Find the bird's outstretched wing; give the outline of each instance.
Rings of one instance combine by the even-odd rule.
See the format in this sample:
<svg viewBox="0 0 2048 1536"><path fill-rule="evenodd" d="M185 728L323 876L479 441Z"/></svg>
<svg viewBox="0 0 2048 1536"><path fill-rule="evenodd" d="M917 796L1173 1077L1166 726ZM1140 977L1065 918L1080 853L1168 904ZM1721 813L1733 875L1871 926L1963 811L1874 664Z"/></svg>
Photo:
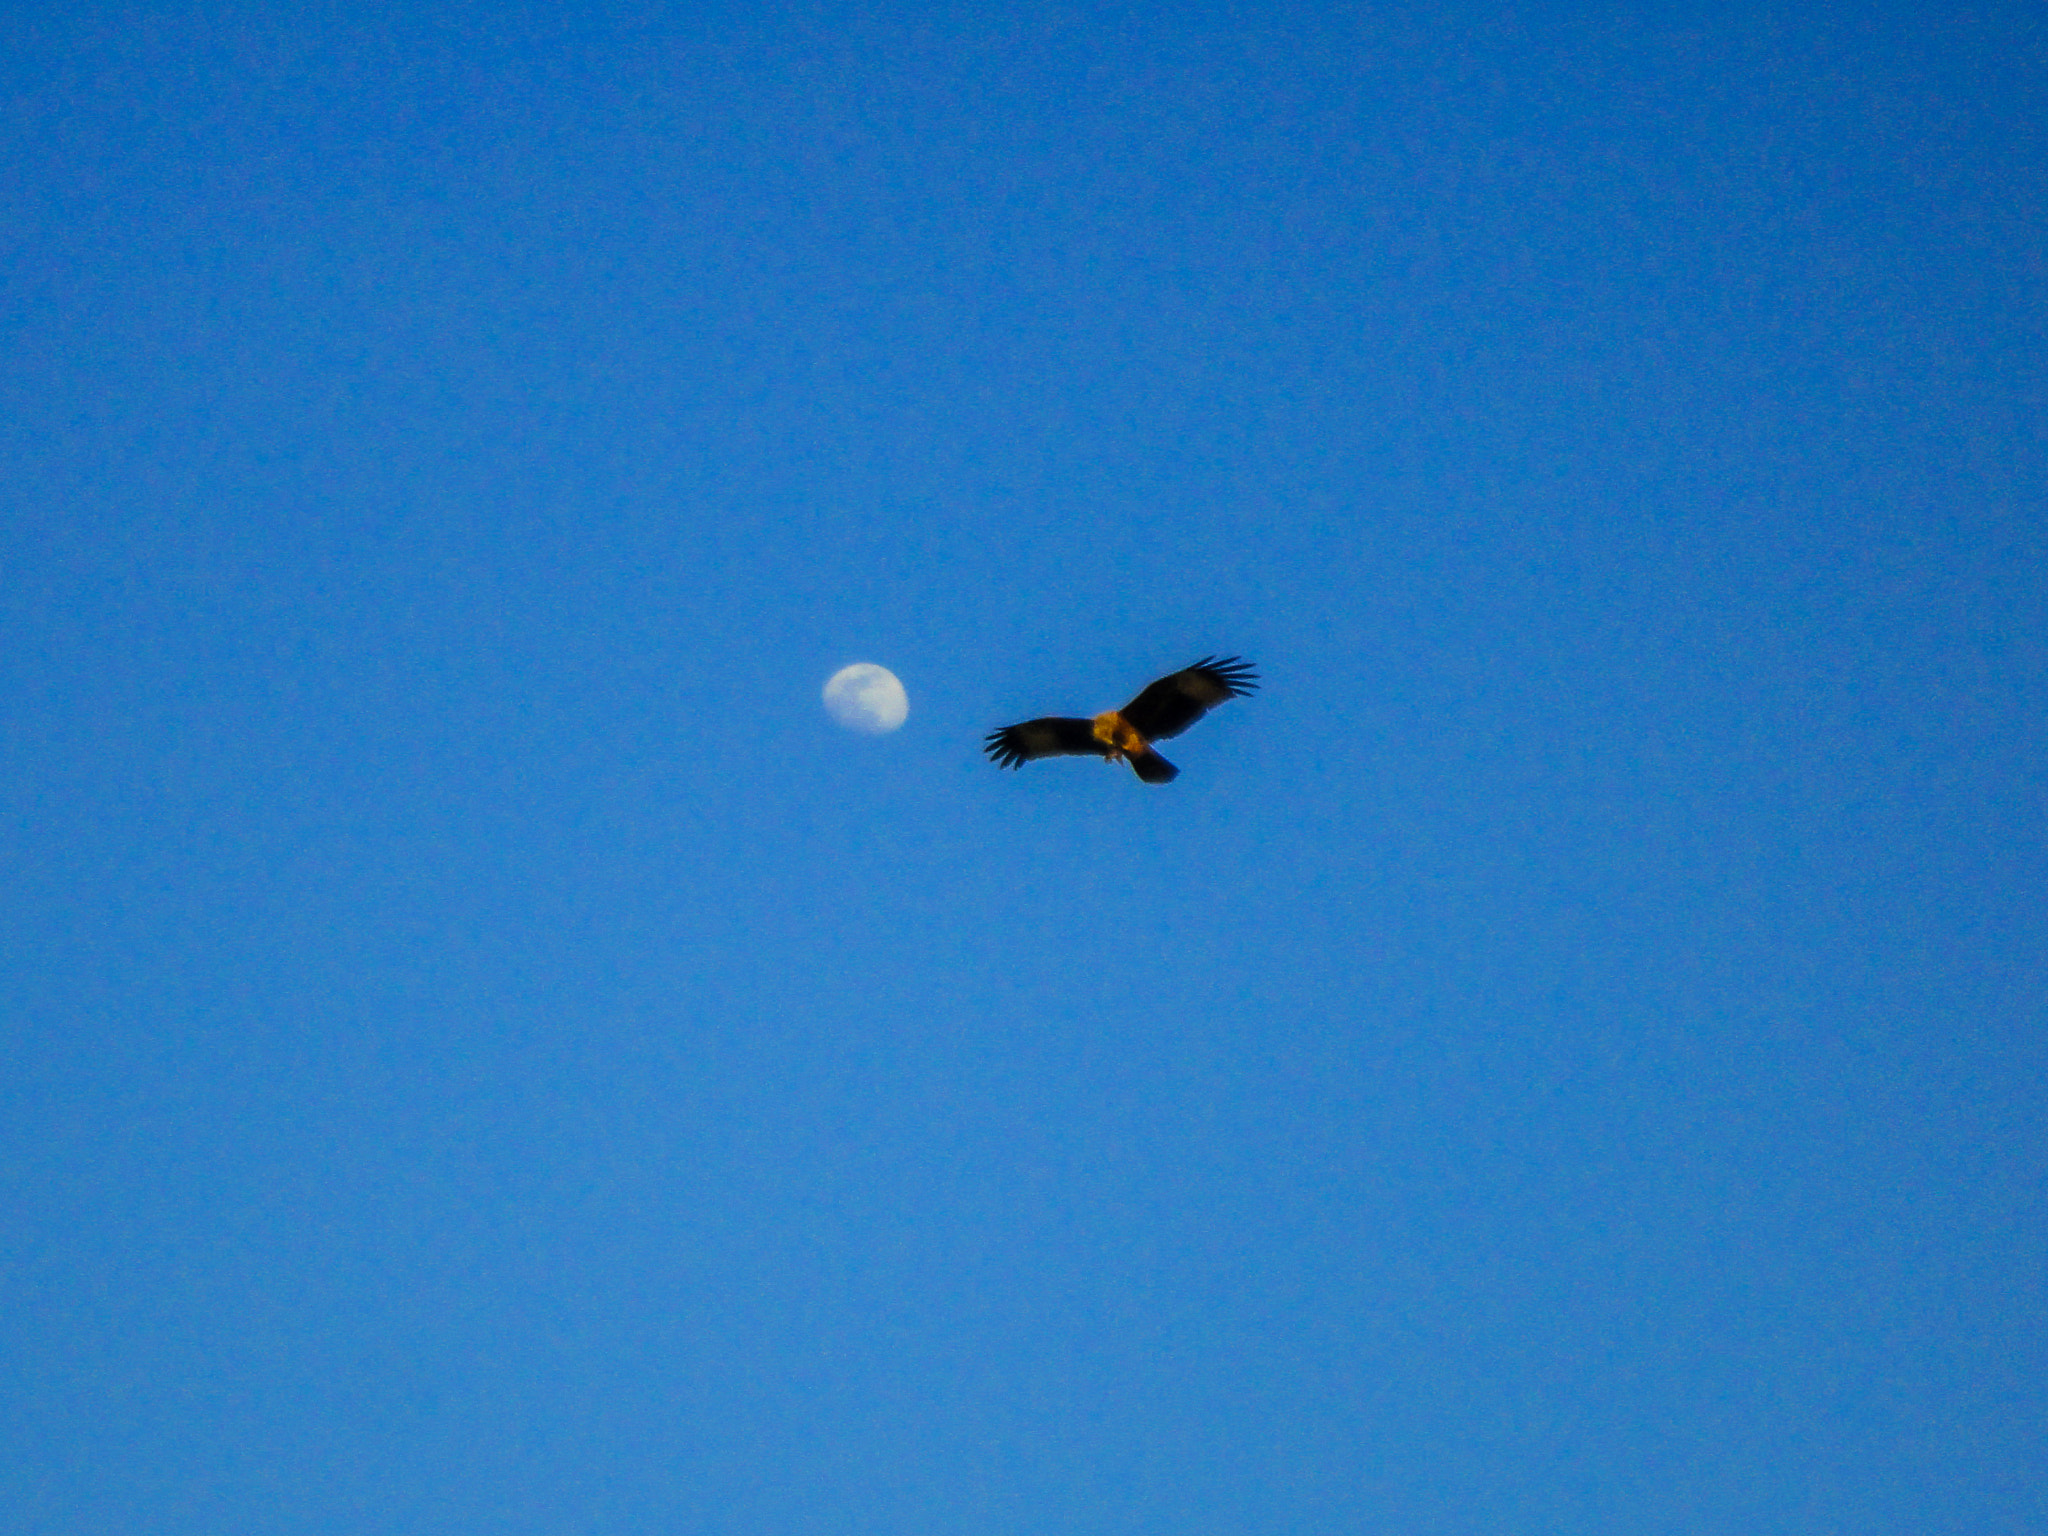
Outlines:
<svg viewBox="0 0 2048 1536"><path fill-rule="evenodd" d="M1015 768L1027 761L1058 755L1108 755L1104 743L1093 735L1093 721L1080 718L1046 717L1004 727L988 734L985 740L985 750L998 766Z"/></svg>
<svg viewBox="0 0 2048 1536"><path fill-rule="evenodd" d="M1150 684L1119 712L1147 741L1167 740L1180 734L1202 718L1209 709L1232 698L1247 696L1258 687L1255 668L1237 657L1207 658Z"/></svg>

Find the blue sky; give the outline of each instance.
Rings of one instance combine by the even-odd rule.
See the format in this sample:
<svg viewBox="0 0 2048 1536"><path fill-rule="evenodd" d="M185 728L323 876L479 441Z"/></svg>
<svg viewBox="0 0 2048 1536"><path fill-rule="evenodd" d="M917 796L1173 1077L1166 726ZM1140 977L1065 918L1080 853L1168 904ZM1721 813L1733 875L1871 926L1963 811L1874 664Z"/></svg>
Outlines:
<svg viewBox="0 0 2048 1536"><path fill-rule="evenodd" d="M2048 578L2043 35L2030 15L1570 9L788 7L420 13L323 6L27 12L9 40L0 236L0 708L0 1501L29 1532L1964 1532L2048 1526L2048 1228L2043 1179ZM1092 713L1207 652L1251 657L1266 685L1176 742L1165 789L1083 760L993 770L981 734L1034 713ZM856 659L903 677L910 722L880 739L836 729L818 688Z"/></svg>

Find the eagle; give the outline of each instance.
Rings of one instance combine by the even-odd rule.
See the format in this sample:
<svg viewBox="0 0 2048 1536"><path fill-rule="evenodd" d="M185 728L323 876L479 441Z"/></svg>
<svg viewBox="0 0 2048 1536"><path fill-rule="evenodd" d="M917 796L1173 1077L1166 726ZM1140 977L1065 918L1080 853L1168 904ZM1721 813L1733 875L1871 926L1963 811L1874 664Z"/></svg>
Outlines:
<svg viewBox="0 0 2048 1536"><path fill-rule="evenodd" d="M1258 685L1253 665L1234 657L1208 657L1151 683L1124 707L1088 718L1044 717L1001 728L987 735L984 749L998 766L1014 768L1029 760L1058 755L1097 755L1108 761L1127 760L1143 783L1163 784L1177 777L1179 770L1158 754L1151 743L1180 735L1219 703L1249 695Z"/></svg>

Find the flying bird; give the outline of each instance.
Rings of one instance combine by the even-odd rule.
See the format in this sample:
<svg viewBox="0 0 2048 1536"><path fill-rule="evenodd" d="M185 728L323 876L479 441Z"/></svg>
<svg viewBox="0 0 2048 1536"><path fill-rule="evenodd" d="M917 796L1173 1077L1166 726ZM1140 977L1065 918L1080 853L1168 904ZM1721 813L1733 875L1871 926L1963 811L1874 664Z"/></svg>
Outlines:
<svg viewBox="0 0 2048 1536"><path fill-rule="evenodd" d="M1142 782L1159 785L1175 778L1180 771L1156 752L1151 743L1180 735L1221 702L1248 695L1258 687L1254 667L1236 657L1206 657L1188 667L1152 682L1120 710L1110 710L1090 718L1046 717L1008 726L987 734L985 750L998 766L1014 768L1027 761L1058 755L1096 755L1113 762L1120 757L1129 762Z"/></svg>

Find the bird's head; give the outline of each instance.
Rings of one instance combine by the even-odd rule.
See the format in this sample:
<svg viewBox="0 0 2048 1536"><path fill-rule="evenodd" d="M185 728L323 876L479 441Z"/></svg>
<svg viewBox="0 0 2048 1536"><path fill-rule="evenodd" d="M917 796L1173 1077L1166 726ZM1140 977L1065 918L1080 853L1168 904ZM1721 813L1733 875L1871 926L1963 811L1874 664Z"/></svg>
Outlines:
<svg viewBox="0 0 2048 1536"><path fill-rule="evenodd" d="M1143 751L1147 745L1145 740L1118 711L1110 710L1093 718L1092 733L1106 747L1105 756L1112 759L1131 752Z"/></svg>

